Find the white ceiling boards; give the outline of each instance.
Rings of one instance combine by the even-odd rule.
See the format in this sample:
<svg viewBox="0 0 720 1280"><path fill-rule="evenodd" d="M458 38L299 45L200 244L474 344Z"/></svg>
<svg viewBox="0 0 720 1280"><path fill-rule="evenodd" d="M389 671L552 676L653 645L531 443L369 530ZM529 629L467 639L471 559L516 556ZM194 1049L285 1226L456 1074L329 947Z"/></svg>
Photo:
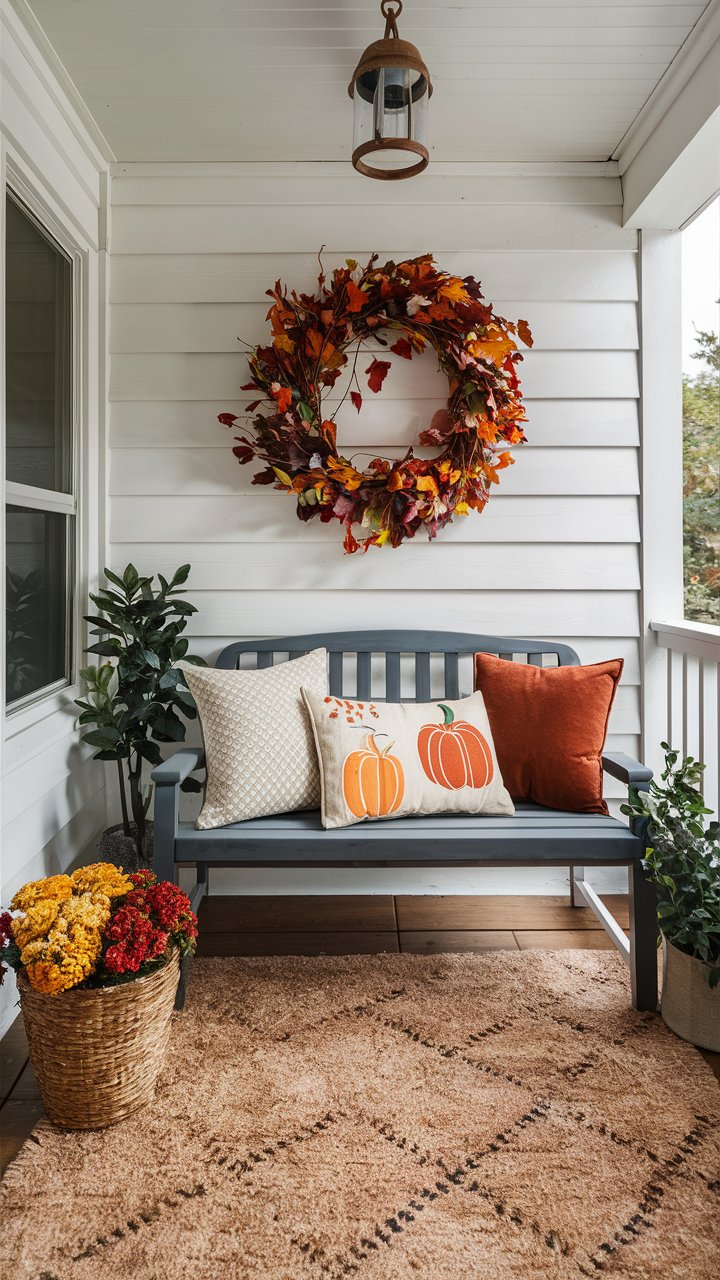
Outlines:
<svg viewBox="0 0 720 1280"><path fill-rule="evenodd" d="M360 51L383 32L377 0L31 0L31 8L119 161L337 161L351 158L352 110L346 88ZM702 0L507 0L406 0L402 17L403 37L420 44L434 83L430 127L431 161L591 161L609 159L706 7Z"/></svg>

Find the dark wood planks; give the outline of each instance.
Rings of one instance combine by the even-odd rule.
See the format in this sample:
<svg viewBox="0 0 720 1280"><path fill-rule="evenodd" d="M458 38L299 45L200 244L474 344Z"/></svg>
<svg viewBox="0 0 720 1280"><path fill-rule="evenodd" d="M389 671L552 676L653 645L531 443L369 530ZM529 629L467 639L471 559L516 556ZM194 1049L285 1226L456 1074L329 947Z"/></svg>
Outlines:
<svg viewBox="0 0 720 1280"><path fill-rule="evenodd" d="M395 899L399 930L504 930L598 930L598 922L591 909L571 907L568 896L539 897L510 895L463 896L448 895L439 897L399 896ZM624 929L629 926L627 895L607 895L603 899Z"/></svg>

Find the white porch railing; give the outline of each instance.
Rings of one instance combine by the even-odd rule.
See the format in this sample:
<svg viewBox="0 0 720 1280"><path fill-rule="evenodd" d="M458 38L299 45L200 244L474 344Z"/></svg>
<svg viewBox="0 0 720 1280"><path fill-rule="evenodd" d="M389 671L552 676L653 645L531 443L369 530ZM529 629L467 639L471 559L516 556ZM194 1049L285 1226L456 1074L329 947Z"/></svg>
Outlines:
<svg viewBox="0 0 720 1280"><path fill-rule="evenodd" d="M706 764L703 785L703 792L706 803L717 815L720 789L720 679L718 673L720 661L720 628L686 621L651 622L651 630L655 633L658 647L666 651L666 727L665 740L684 754L689 754Z"/></svg>

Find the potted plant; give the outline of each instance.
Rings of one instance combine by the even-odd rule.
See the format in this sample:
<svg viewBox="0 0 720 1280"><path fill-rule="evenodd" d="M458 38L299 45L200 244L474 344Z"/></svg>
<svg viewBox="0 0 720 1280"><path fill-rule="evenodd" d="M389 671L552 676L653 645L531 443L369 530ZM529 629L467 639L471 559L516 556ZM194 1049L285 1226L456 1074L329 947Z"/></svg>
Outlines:
<svg viewBox="0 0 720 1280"><path fill-rule="evenodd" d="M705 805L699 786L705 766L689 756L679 762L679 753L662 742L666 762L659 782L652 781L647 791L630 790L629 802L620 807L638 823L642 823L646 834L646 871L657 889L659 922L664 946L664 959L661 1010L665 1023L682 1038L709 1050L720 1051L720 847L718 843L720 823L713 821L706 826L704 818L712 812Z"/></svg>
<svg viewBox="0 0 720 1280"><path fill-rule="evenodd" d="M27 884L12 898L11 911L0 915L0 980L5 962L16 970L29 1051L48 1116L61 1127L85 1129L101 1128L125 1118L151 1100L167 1043L178 980L180 957L193 954L198 925L187 895L170 882L161 882L147 869L128 876L111 863L96 863L66 875L56 875Z"/></svg>
<svg viewBox="0 0 720 1280"><path fill-rule="evenodd" d="M76 701L81 710L80 724L95 726L83 733L83 741L96 748L95 760L116 761L123 823L106 831L101 838L98 854L125 866L152 865L152 824L146 820L153 789L143 787L143 762L156 766L162 759L158 743L181 742L185 737L185 719L197 716L195 705L181 673L174 665L179 660L205 666L201 658L188 654L188 641L181 635L196 607L178 597L191 569L188 564L180 567L169 582L158 573L159 588L154 588L154 576L141 576L130 563L120 577L107 568L103 572L110 585L89 597L101 614L85 616L98 640L87 648L87 652L112 660L80 671L87 687L87 696ZM182 785L185 791L200 790L200 783L190 778Z"/></svg>

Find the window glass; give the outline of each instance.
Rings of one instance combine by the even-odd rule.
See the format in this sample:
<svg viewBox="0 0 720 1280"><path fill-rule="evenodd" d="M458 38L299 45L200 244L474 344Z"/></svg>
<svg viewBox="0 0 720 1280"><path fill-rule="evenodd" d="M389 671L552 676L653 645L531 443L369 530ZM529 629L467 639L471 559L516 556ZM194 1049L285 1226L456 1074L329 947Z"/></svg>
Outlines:
<svg viewBox="0 0 720 1280"><path fill-rule="evenodd" d="M6 584L7 702L12 703L65 678L67 601L66 594L68 551L67 517L55 513L7 505L6 513L7 580Z"/></svg>
<svg viewBox="0 0 720 1280"><path fill-rule="evenodd" d="M10 708L27 699L32 699L70 679L70 625L74 572L73 548L75 515L73 448L74 426L73 366L73 260L40 225L35 216L8 193L6 199L6 349L5 353L6 461L5 521L6 525L6 703Z"/></svg>
<svg viewBox="0 0 720 1280"><path fill-rule="evenodd" d="M72 406L72 261L40 229L32 218L10 198L7 202L6 263L6 427L7 435L6 476L9 481L69 493L72 479L70 450Z"/></svg>

